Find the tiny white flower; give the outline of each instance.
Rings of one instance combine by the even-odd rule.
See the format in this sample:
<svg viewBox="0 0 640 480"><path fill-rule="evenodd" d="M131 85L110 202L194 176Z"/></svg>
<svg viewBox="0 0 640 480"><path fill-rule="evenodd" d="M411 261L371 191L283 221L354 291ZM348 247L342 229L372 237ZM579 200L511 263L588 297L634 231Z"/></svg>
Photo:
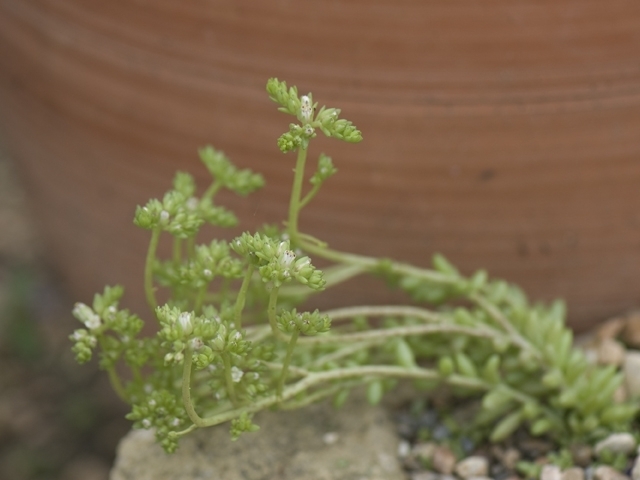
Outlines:
<svg viewBox="0 0 640 480"><path fill-rule="evenodd" d="M143 428L148 429L151 427L151 421L149 419L145 418L146 419L143 419L141 423L142 423Z"/></svg>
<svg viewBox="0 0 640 480"><path fill-rule="evenodd" d="M213 275L211 270L209 269L204 269L203 272L204 276L210 279Z"/></svg>
<svg viewBox="0 0 640 480"><path fill-rule="evenodd" d="M296 256L294 252L290 250L286 250L283 254L280 259L281 264L286 267L289 267L292 263L295 260Z"/></svg>
<svg viewBox="0 0 640 480"><path fill-rule="evenodd" d="M171 425L174 427L178 427L180 425L180 421L177 417L172 420Z"/></svg>
<svg viewBox="0 0 640 480"><path fill-rule="evenodd" d="M199 201L198 200L196 197L191 197L187 200L186 204L187 208L193 211L197 209Z"/></svg>
<svg viewBox="0 0 640 480"><path fill-rule="evenodd" d="M204 345L203 340L198 337L195 337L197 338L193 338L190 342L190 345L193 350L198 350Z"/></svg>
<svg viewBox="0 0 640 480"><path fill-rule="evenodd" d="M99 328L101 324L101 320L99 316L88 306L83 303L79 302L74 305L72 313L77 319L84 323L89 330L93 330Z"/></svg>
<svg viewBox="0 0 640 480"><path fill-rule="evenodd" d="M233 337L234 340L240 340L242 336L240 332L235 332L234 336Z"/></svg>
<svg viewBox="0 0 640 480"><path fill-rule="evenodd" d="M244 373L242 370L235 366L234 365L231 369L231 377L233 382L236 383L240 382L241 378L243 377Z"/></svg>
<svg viewBox="0 0 640 480"><path fill-rule="evenodd" d="M300 111L301 109L301 115L304 121L307 122L311 121L313 111L311 103L311 99L306 95L304 95L300 98L301 104Z"/></svg>
<svg viewBox="0 0 640 480"><path fill-rule="evenodd" d="M149 406L154 407L155 407L157 403L156 402L154 399L150 399L148 403Z"/></svg>
<svg viewBox="0 0 640 480"><path fill-rule="evenodd" d="M192 323L191 320L191 314L188 312L183 312L178 316L178 321L184 333L189 334L190 334L193 329Z"/></svg>
<svg viewBox="0 0 640 480"><path fill-rule="evenodd" d="M161 210L163 211L160 214L160 219L162 222L166 222L169 220L170 216L169 212L165 210Z"/></svg>
<svg viewBox="0 0 640 480"><path fill-rule="evenodd" d="M308 126L305 126L305 134L308 136L312 136L314 132L314 128L310 125L306 125Z"/></svg>

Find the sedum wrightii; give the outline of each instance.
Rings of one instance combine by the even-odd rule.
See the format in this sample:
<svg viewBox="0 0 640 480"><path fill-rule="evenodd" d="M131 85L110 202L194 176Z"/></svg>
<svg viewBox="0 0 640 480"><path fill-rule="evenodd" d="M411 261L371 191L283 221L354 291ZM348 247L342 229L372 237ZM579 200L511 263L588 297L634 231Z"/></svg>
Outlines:
<svg viewBox="0 0 640 480"><path fill-rule="evenodd" d="M457 395L482 397L482 407L472 427L493 441L500 441L522 426L535 435L547 434L561 445L595 441L610 432L627 430L638 409L634 404L612 401L622 377L615 369L592 366L583 353L572 347L572 332L565 327L563 303L531 306L519 288L500 280L490 280L483 270L465 278L443 256L435 255L432 269L330 249L325 243L299 230L299 215L329 177L336 173L331 158L321 153L307 191L303 193L309 143L319 133L348 142L361 142L361 133L334 108L317 108L311 94L299 96L296 88L272 78L267 83L268 96L296 120L278 140L280 151L297 153L287 221L283 230L270 226L255 234L245 233L230 241L216 240L198 246L194 239L204 223L226 228L238 222L233 213L214 203L217 192L224 188L245 196L263 185L263 177L248 170L238 170L223 153L208 147L201 150L199 156L213 177L212 183L199 198L191 175L179 171L169 193L136 209L134 224L151 232L144 277L147 301L158 324L156 336L140 337L143 321L137 316L117 307L124 290L116 285L95 296L92 307L77 303L73 313L86 326L71 335L77 360L86 363L97 349L101 368L106 370L117 394L133 408L128 416L136 427L154 428L158 440L167 452L175 451L180 437L196 429L231 421L231 437L257 429L251 415L266 408L297 408L330 396L340 405L354 386L365 385L369 401L375 404L397 379L410 379L422 390L448 389ZM354 306L321 312L296 309L307 296L363 274L374 274L412 295L415 305ZM155 254L162 233L173 236L173 254L162 261ZM307 254L330 262L324 273L314 267ZM168 291L170 300L161 306L155 294L158 286Z"/></svg>

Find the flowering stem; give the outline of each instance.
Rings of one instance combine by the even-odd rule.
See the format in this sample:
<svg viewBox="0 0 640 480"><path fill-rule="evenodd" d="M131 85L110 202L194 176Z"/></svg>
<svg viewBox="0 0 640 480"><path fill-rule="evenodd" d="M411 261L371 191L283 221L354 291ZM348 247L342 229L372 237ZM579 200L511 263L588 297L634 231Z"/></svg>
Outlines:
<svg viewBox="0 0 640 480"><path fill-rule="evenodd" d="M251 264L249 264L245 273L239 292L238 292L234 309L234 322L238 330L242 329L241 328L242 322L242 312L244 308L248 287L254 272L255 267Z"/></svg>
<svg viewBox="0 0 640 480"><path fill-rule="evenodd" d="M208 188L205 192L202 197L202 199L212 199L222 186L222 184L218 181L214 181Z"/></svg>
<svg viewBox="0 0 640 480"><path fill-rule="evenodd" d="M197 315L201 314L203 302L204 300L208 285L205 282L205 284L201 286L198 290L194 304L194 310Z"/></svg>
<svg viewBox="0 0 640 480"><path fill-rule="evenodd" d="M191 397L192 352L190 348L187 348L184 357L182 381L182 398L185 409L190 419L196 426L200 427L204 426L204 420L199 416L195 410Z"/></svg>
<svg viewBox="0 0 640 480"><path fill-rule="evenodd" d="M268 308L268 317L272 332L275 337L279 339L283 339L288 340L286 336L277 328L277 311L278 287L273 287L270 293Z"/></svg>
<svg viewBox="0 0 640 480"><path fill-rule="evenodd" d="M373 378L401 378L410 379L441 380L449 385L478 390L489 390L492 386L481 379L466 377L454 374L443 378L437 371L423 368L415 368L409 369L396 366L370 365L366 366L349 367L312 373L284 389L280 397L274 394L261 398L249 405L239 408L222 412L202 419L203 426L213 426L237 418L243 413L251 414L290 399L318 385L330 382L368 377Z"/></svg>
<svg viewBox="0 0 640 480"><path fill-rule="evenodd" d="M301 207L301 202L300 202L304 172L307 154L307 149L301 146L298 150L298 154L296 164L294 171L294 179L290 199L288 223L288 230L289 236L293 245L297 245L299 242L298 221L298 217Z"/></svg>
<svg viewBox="0 0 640 480"><path fill-rule="evenodd" d="M231 372L231 361L228 352L222 352L221 355L223 361L225 378L227 391L230 399L233 405L237 407L237 399L235 391L235 388Z"/></svg>
<svg viewBox="0 0 640 480"><path fill-rule="evenodd" d="M296 327L291 335L289 341L287 348L286 355L283 364L281 374L278 381L277 388L277 396L281 397L288 370L289 365L295 348L295 345L299 335L299 331Z"/></svg>
<svg viewBox="0 0 640 480"><path fill-rule="evenodd" d="M153 271L159 239L161 232L161 227L157 227L152 230L152 234L149 245L146 258L144 284L147 303L155 315L157 304L155 296L155 290L153 284Z"/></svg>

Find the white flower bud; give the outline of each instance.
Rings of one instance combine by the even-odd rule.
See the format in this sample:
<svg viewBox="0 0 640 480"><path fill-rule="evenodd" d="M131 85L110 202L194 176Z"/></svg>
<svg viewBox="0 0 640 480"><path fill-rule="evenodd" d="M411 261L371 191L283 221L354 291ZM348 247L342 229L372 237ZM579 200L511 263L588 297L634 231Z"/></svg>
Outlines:
<svg viewBox="0 0 640 480"><path fill-rule="evenodd" d="M160 220L164 223L168 222L170 215L168 211L164 210L162 210L162 212L160 214Z"/></svg>

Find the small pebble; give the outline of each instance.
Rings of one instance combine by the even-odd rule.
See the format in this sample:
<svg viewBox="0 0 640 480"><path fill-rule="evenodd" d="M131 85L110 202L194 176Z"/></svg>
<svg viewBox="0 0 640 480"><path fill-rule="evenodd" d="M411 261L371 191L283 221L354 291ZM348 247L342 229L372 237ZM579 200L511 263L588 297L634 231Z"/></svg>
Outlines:
<svg viewBox="0 0 640 480"><path fill-rule="evenodd" d="M632 452L636 447L636 440L630 433L615 433L608 436L608 437L597 443L594 449L596 455L600 455L603 451L608 450L613 453L618 453L627 454Z"/></svg>
<svg viewBox="0 0 640 480"><path fill-rule="evenodd" d="M467 479L474 477L487 477L489 470L489 463L486 457L478 456L470 456L458 462L455 468L455 473L462 478Z"/></svg>
<svg viewBox="0 0 640 480"><path fill-rule="evenodd" d="M428 471L422 471L420 472L415 472L411 474L410 479L411 480L440 480L440 475L434 472Z"/></svg>
<svg viewBox="0 0 640 480"><path fill-rule="evenodd" d="M640 457L636 457L636 458L634 462L633 467L631 471L631 478L634 480L640 480Z"/></svg>
<svg viewBox="0 0 640 480"><path fill-rule="evenodd" d="M562 480L562 476L561 469L557 466L548 464L543 466L540 475L540 480Z"/></svg>
<svg viewBox="0 0 640 480"><path fill-rule="evenodd" d="M609 338L601 340L597 348L598 362L602 365L612 365L617 367L623 364L625 357L626 349L621 343L616 340Z"/></svg>
<svg viewBox="0 0 640 480"><path fill-rule="evenodd" d="M434 451L432 459L432 464L434 469L438 472L442 473L446 475L451 475L454 470L456 463L456 458L453 452L449 448L442 446L437 446Z"/></svg>
<svg viewBox="0 0 640 480"><path fill-rule="evenodd" d="M397 453L398 457L403 458L407 457L411 452L411 446L409 442L405 440L401 440L398 444Z"/></svg>
<svg viewBox="0 0 640 480"><path fill-rule="evenodd" d="M578 466L583 467L587 467L592 464L593 450L590 445L582 444L575 444L570 447L570 451L572 458L573 462Z"/></svg>
<svg viewBox="0 0 640 480"><path fill-rule="evenodd" d="M627 392L630 398L640 397L640 351L632 350L634 351L627 351L623 367L623 370Z"/></svg>
<svg viewBox="0 0 640 480"><path fill-rule="evenodd" d="M332 445L336 443L339 439L339 434L335 432L328 432L324 434L322 438L324 443L327 445Z"/></svg>
<svg viewBox="0 0 640 480"><path fill-rule="evenodd" d="M502 464L509 470L515 470L517 464L521 459L521 453L517 449L513 448L508 448L504 453L502 460Z"/></svg>
<svg viewBox="0 0 640 480"><path fill-rule="evenodd" d="M435 444L431 442L422 442L414 445L411 449L411 455L421 460L426 461L430 461L434 456L436 448Z"/></svg>
<svg viewBox="0 0 640 480"><path fill-rule="evenodd" d="M593 476L593 480L629 480L629 477L623 474L617 470L610 466L606 465L601 465L594 469Z"/></svg>
<svg viewBox="0 0 640 480"><path fill-rule="evenodd" d="M585 474L583 469L578 467L572 467L562 471L561 480L585 480Z"/></svg>
<svg viewBox="0 0 640 480"><path fill-rule="evenodd" d="M640 347L640 312L635 312L626 318L626 323L623 330L622 334L622 338L625 343L630 346L634 348Z"/></svg>

